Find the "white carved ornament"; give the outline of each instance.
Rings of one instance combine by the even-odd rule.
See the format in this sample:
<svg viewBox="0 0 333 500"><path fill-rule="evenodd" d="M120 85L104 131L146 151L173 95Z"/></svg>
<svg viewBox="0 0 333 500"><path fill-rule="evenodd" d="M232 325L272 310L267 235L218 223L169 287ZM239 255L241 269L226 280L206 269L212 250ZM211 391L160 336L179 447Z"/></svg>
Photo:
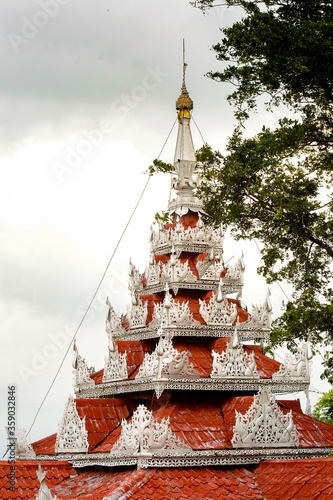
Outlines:
<svg viewBox="0 0 333 500"><path fill-rule="evenodd" d="M103 377L102 381L103 383L108 382L119 380L123 380L128 378L127 363L127 353L120 354L118 351L118 347L114 340L112 335L109 335L108 348L108 356L105 360Z"/></svg>
<svg viewBox="0 0 333 500"><path fill-rule="evenodd" d="M233 336L227 345L226 351L219 354L213 350L212 352L213 358L213 365L211 374L211 378L259 378L259 374L258 374L253 351L249 354L244 352L243 347L240 342L237 330L237 323Z"/></svg>
<svg viewBox="0 0 333 500"><path fill-rule="evenodd" d="M25 429L21 428L19 428L17 433L16 436L16 455L19 456L30 457L34 457L37 455L36 454L31 444L28 440Z"/></svg>
<svg viewBox="0 0 333 500"><path fill-rule="evenodd" d="M242 252L242 255L239 260L238 260L234 266L229 266L225 275L223 278L223 283L236 283L243 284L244 280L243 280L245 268L244 255Z"/></svg>
<svg viewBox="0 0 333 500"><path fill-rule="evenodd" d="M88 366L84 358L79 355L77 347L74 340L73 350L74 348L74 357L72 365L73 367L74 382L74 386L84 386L88 385L92 386L95 385L95 381L89 376L92 374L92 370Z"/></svg>
<svg viewBox="0 0 333 500"><path fill-rule="evenodd" d="M161 422L155 421L151 412L143 405L139 405L128 423L124 418L122 421L122 429L121 434L118 440L111 450L110 454L125 452L132 454L141 454L150 453L154 451L184 451L192 449L173 434L169 427L170 419L163 418Z"/></svg>
<svg viewBox="0 0 333 500"><path fill-rule="evenodd" d="M269 389L265 388L260 388L257 396L254 396L254 400L251 406L244 415L240 413L236 410L236 421L233 431L232 444L234 448L250 448L254 447L265 448L288 447L298 447L299 440L292 416L292 411L286 414L281 411L276 402L274 397Z"/></svg>
<svg viewBox="0 0 333 500"><path fill-rule="evenodd" d="M166 327L170 326L195 325L201 324L194 319L189 307L189 302L185 302L181 303L175 300L170 294L168 284L166 284L165 291L165 295L164 300L162 304L156 303L154 305L154 311L152 320L148 326L166 326Z"/></svg>
<svg viewBox="0 0 333 500"><path fill-rule="evenodd" d="M57 500L57 496L53 496L46 483L45 479L46 475L46 471L42 471L40 463L38 465L37 476L40 483L40 486L39 491L36 497L35 496L35 500Z"/></svg>
<svg viewBox="0 0 333 500"><path fill-rule="evenodd" d="M67 402L62 420L58 425L58 430L56 439L55 450L56 453L70 453L87 452L89 447L87 431L85 427L85 416L82 420L78 414L75 402L72 396L69 396L68 402Z"/></svg>
<svg viewBox="0 0 333 500"><path fill-rule="evenodd" d="M158 230L156 233L151 226L150 242L153 248L167 244L190 244L203 243L207 245L213 244L217 247L223 247L224 235L222 225L219 229L206 228L199 214L199 219L197 224L194 228L190 227L186 229L180 222L179 216L177 219L175 228L171 228L165 229L163 225L159 222L158 226Z"/></svg>
<svg viewBox="0 0 333 500"><path fill-rule="evenodd" d="M310 361L312 357L312 354L309 341L306 343L298 347L298 351L296 355L290 353L286 353L285 361L280 367L279 371L272 375L272 379L310 379Z"/></svg>
<svg viewBox="0 0 333 500"><path fill-rule="evenodd" d="M130 328L130 329L141 328L146 327L146 321L148 314L148 305L147 301L144 302L137 296L132 295L132 307L127 309L127 316Z"/></svg>
<svg viewBox="0 0 333 500"><path fill-rule="evenodd" d="M200 307L199 311L201 315L205 321L207 325L229 325L233 324L236 319L238 314L236 304L228 301L222 292L221 288L222 286L222 281L220 280L219 288L217 293L212 296L207 305L204 300L199 299Z"/></svg>
<svg viewBox="0 0 333 500"><path fill-rule="evenodd" d="M126 332L125 328L122 325L122 321L120 317L114 310L109 300L109 298L107 298L106 303L108 307L108 310L106 320L106 331L108 335L115 334L124 333Z"/></svg>
<svg viewBox="0 0 333 500"><path fill-rule="evenodd" d="M263 327L270 328L271 325L272 307L270 299L270 290L267 295L264 303L262 306L252 305L252 309L251 314L248 320L242 324L257 327Z"/></svg>
<svg viewBox="0 0 333 500"><path fill-rule="evenodd" d="M193 364L189 360L189 352L185 350L181 352L173 347L172 340L163 335L163 332L160 331L160 338L155 350L151 354L146 353L143 361L136 376L136 379L155 377L160 378L196 378L200 377L200 374L194 370Z"/></svg>

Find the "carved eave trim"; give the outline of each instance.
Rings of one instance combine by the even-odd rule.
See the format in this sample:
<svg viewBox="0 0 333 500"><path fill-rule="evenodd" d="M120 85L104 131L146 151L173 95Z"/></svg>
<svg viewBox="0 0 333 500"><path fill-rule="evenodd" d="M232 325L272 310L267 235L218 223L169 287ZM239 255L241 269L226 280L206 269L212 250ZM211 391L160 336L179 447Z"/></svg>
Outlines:
<svg viewBox="0 0 333 500"><path fill-rule="evenodd" d="M174 291L175 289L204 290L210 291L216 289L219 285L219 280L207 280L199 279L195 282L177 281L169 281L165 280L158 284L152 284L143 286L142 282L136 291L140 294L152 294L159 293L164 291L165 285L168 281L169 288ZM224 294L238 293L242 291L243 288L243 284L231 283L222 284L222 289Z"/></svg>
<svg viewBox="0 0 333 500"><path fill-rule="evenodd" d="M123 453L116 456L112 456L108 453L74 454L48 455L41 455L30 460L33 461L52 461L65 460L71 463L74 467L83 468L81 467L102 466L110 467L123 466L132 466L136 465L141 468L150 467L184 467L226 465L256 464L264 460L298 459L327 457L328 453L333 452L333 447L323 448L277 448L247 449L243 448L239 449L211 450L197 450L182 452L160 452L152 451L151 455L146 458Z"/></svg>
<svg viewBox="0 0 333 500"><path fill-rule="evenodd" d="M213 244L210 241L209 243L184 241L184 242L174 242L163 243L156 246L152 246L152 249L155 255L169 255L172 251L172 247L174 246L177 255L183 252L195 253L199 254L206 253L211 249ZM215 249L217 253L222 253L223 249L223 245L214 245L214 249Z"/></svg>
<svg viewBox="0 0 333 500"><path fill-rule="evenodd" d="M115 395L119 395L127 393L155 391L157 395L161 394L163 390L210 391L230 391L257 392L262 387L270 387L273 393L287 393L301 391L306 391L309 387L309 381L293 380L275 380L269 379L241 378L226 378L222 379L214 378L175 378L165 377L159 380L154 377L149 378L120 381L109 383L99 384L92 388L78 388L75 393L77 398L98 398L102 396Z"/></svg>
<svg viewBox="0 0 333 500"><path fill-rule="evenodd" d="M164 326L164 331L172 337L176 331L177 337L188 336L192 337L219 338L231 337L234 331L234 325L215 325L197 324L195 325L177 325L170 327ZM251 326L246 323L240 323L238 330L239 337L243 341L259 339L264 339L270 345L270 328L268 328L257 326ZM149 326L127 331L125 335L115 335L116 340L138 340L155 339L159 337L158 332L159 325L153 326L155 327Z"/></svg>

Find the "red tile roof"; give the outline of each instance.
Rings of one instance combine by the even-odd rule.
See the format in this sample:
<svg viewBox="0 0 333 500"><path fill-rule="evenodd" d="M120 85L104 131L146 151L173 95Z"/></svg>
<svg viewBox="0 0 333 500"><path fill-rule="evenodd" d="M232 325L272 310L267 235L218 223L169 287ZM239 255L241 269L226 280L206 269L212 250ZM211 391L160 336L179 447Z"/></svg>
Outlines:
<svg viewBox="0 0 333 500"><path fill-rule="evenodd" d="M221 396L214 402L207 396L200 395L200 401L196 402L193 397L187 398L183 395L171 400L166 396L164 400L147 406L152 407L154 418L159 421L166 417L170 417L170 428L177 436L195 450L214 449L226 449L231 448L231 440L236 419L236 410L243 414L247 411L253 401L253 396L239 396L235 397ZM299 403L292 401L277 401L283 413L293 410L293 419L299 435L299 444L301 448L332 446L333 440L333 426L314 419L302 413ZM95 448L93 452L109 452L119 437L121 430L120 425L112 432Z"/></svg>
<svg viewBox="0 0 333 500"><path fill-rule="evenodd" d="M266 461L259 464L254 471L255 480L263 493L268 500L295 500L299 499L306 500L333 500L333 457L328 458L308 459L290 460Z"/></svg>
<svg viewBox="0 0 333 500"><path fill-rule="evenodd" d="M225 394L215 401L207 395L201 395L198 402L192 396L179 395L170 399L167 392L165 397L146 406L152 408L154 417L158 421L170 416L170 428L177 436L195 450L213 449L226 449L231 448L231 440L236 419L236 410L244 415L253 402L253 396L243 396L229 397ZM125 397L110 399L76 399L76 405L80 418L85 417L85 425L88 432L89 452L109 452L120 436L122 418L128 419L139 403ZM299 435L299 444L301 448L332 446L333 440L333 426L314 419L302 413L298 402L292 401L277 401L283 413L293 410L293 420ZM34 449L38 455L43 454L54 454L55 434L33 444Z"/></svg>
<svg viewBox="0 0 333 500"><path fill-rule="evenodd" d="M13 499L18 499L22 500L29 499L36 499L40 484L37 476L38 462L31 461L15 462L15 491L10 491L10 487L8 479L10 472L10 465L6 462L0 462L0 484L1 498L2 500ZM67 462L62 461L60 462L56 461L54 462L43 462L42 468L47 471L46 480L49 487L73 476L77 476L77 473L73 467Z"/></svg>
<svg viewBox="0 0 333 500"><path fill-rule="evenodd" d="M333 493L333 457L314 459L276 460L265 461L254 467L207 467L144 469L139 470L131 468L120 469L74 469L66 462L41 462L42 469L47 470L46 483L53 495L57 495L59 500L126 500L157 500L162 499L197 500L282 500L331 500ZM8 486L6 481L9 473L8 462L0 462L1 500L11 499L30 500L35 498L40 485L36 474L38 463L25 461L16 463L16 492L7 491Z"/></svg>

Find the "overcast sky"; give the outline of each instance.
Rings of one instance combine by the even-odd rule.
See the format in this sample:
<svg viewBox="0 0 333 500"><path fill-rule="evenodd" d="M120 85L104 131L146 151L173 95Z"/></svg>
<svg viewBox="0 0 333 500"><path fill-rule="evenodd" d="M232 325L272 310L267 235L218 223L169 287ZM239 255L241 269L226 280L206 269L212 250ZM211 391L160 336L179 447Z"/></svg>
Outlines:
<svg viewBox="0 0 333 500"><path fill-rule="evenodd" d="M230 24L242 14L238 9L216 8L205 16L185 0L100 0L93 2L78 0L17 0L1 3L0 146L0 323L2 343L1 356L1 422L6 423L6 393L8 384L18 384L18 425L28 429L64 355L73 331L78 324L147 180L145 169L159 154L176 118L175 103L180 91L182 75L182 39L186 38L187 86L194 103L194 118L205 140L215 148L223 151L233 126L233 111L224 98L231 89L204 76L207 71L222 68L210 47L220 39L219 28ZM90 312L77 337L78 350L96 370L102 368L107 346L104 326L106 310L105 300L108 295L116 310L125 312L129 297L127 282L129 257L143 271L148 261L148 234L155 212L166 209L170 186L168 177L161 175L151 179L140 205L121 243ZM44 405L31 434L33 441L55 432L68 396L72 391L71 352ZM225 250L226 258L239 256L244 247L247 268L244 300L249 304L263 302L267 288L262 278L256 278L255 269L260 263L258 251L253 243L231 244ZM249 123L249 134L264 124L275 124L280 112L273 115L260 114ZM175 127L161 156L164 161L173 161L176 133ZM275 312L279 312L283 295L277 285L271 288ZM203 145L201 136L192 122L192 130L196 149ZM323 391L328 387L317 379L314 385ZM1 451L5 445L5 437L1 426Z"/></svg>

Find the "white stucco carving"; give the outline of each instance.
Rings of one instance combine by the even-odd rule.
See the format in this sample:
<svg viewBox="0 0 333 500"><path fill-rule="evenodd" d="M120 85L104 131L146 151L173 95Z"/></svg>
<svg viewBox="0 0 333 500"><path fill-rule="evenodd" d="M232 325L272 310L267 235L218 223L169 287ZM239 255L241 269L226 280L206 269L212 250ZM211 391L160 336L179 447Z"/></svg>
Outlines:
<svg viewBox="0 0 333 500"><path fill-rule="evenodd" d="M283 364L280 367L279 371L272 375L272 379L310 379L310 361L312 357L311 347L309 342L305 342L302 346L299 346L296 354L294 355L291 353L286 353L285 360Z"/></svg>
<svg viewBox="0 0 333 500"><path fill-rule="evenodd" d="M139 405L133 414L132 418L128 421L122 419L122 429L121 434L117 442L112 448L111 453L127 452L133 454L141 454L150 453L156 451L183 451L192 449L174 435L169 426L170 422L169 418L163 418L161 422L155 421L151 411L150 411L143 405Z"/></svg>
<svg viewBox="0 0 333 500"><path fill-rule="evenodd" d="M249 354L244 352L242 344L240 342L237 330L237 324L233 336L227 345L226 351L219 353L212 351L213 361L212 371L210 376L213 378L259 378L254 357L254 353L253 351Z"/></svg>
<svg viewBox="0 0 333 500"><path fill-rule="evenodd" d="M106 303L108 307L107 315L106 320L106 331L108 335L113 334L111 335L125 333L126 331L124 327L122 325L122 320L120 316L115 312L109 300L109 298L107 298Z"/></svg>
<svg viewBox="0 0 333 500"><path fill-rule="evenodd" d="M241 256L234 266L229 266L227 267L227 271L224 277L223 278L223 283L238 283L243 284L244 282L244 276L245 268L244 255L243 252Z"/></svg>
<svg viewBox="0 0 333 500"><path fill-rule="evenodd" d="M130 329L141 328L146 326L146 321L148 314L148 306L147 301L143 301L137 296L132 295L132 307L129 307L127 311L127 318L129 323Z"/></svg>
<svg viewBox="0 0 333 500"><path fill-rule="evenodd" d="M187 351L179 351L173 347L172 340L163 334L163 330L159 330L160 338L155 350L151 354L146 353L143 361L136 376L136 379L155 377L159 379L164 378L196 378L200 377L199 373L195 371L193 365L189 360L190 353Z"/></svg>
<svg viewBox="0 0 333 500"><path fill-rule="evenodd" d="M58 425L58 430L56 439L55 450L56 453L72 453L87 452L89 447L87 431L85 427L85 416L82 420L78 414L75 402L70 395L61 421Z"/></svg>
<svg viewBox="0 0 333 500"><path fill-rule="evenodd" d="M270 291L268 291L264 304L260 306L252 305L251 314L249 318L244 324L257 327L263 327L270 328L271 326L272 307L270 299Z"/></svg>
<svg viewBox="0 0 333 500"><path fill-rule="evenodd" d="M229 302L225 296L222 292L222 281L220 280L219 288L217 292L209 300L208 304L204 301L199 299L200 307L199 311L201 315L205 321L207 325L229 325L233 324L237 317L237 308L235 303Z"/></svg>
<svg viewBox="0 0 333 500"><path fill-rule="evenodd" d="M27 435L25 429L21 428L19 428L16 435L16 456L33 457L37 456L31 444L28 440Z"/></svg>
<svg viewBox="0 0 333 500"><path fill-rule="evenodd" d="M264 448L287 447L298 447L299 441L297 433L292 416L292 411L286 414L281 411L276 402L269 388L261 388L255 397L252 404L245 414L241 414L236 409L236 421L233 432L232 444L234 448L250 448L255 447Z"/></svg>
<svg viewBox="0 0 333 500"><path fill-rule="evenodd" d="M166 284L165 290L165 294L163 303L155 303L153 316L149 326L166 326L195 325L200 323L194 319L189 307L189 302L185 302L181 303L175 300L170 294L168 284Z"/></svg>
<svg viewBox="0 0 333 500"><path fill-rule="evenodd" d="M90 376L92 374L92 370L88 366L84 358L79 355L75 340L73 346L74 353L74 357L72 365L73 367L74 385L75 387L80 386L84 386L88 385L92 386L96 384Z"/></svg>
<svg viewBox="0 0 333 500"><path fill-rule="evenodd" d="M37 476L40 483L40 486L39 491L36 497L35 496L35 500L57 500L57 496L53 496L47 485L45 480L46 476L46 471L42 471L40 463L38 465Z"/></svg>
<svg viewBox="0 0 333 500"><path fill-rule="evenodd" d="M105 359L103 376L102 383L119 380L123 380L128 378L127 364L127 353L119 354L118 347L111 332L108 336L108 357Z"/></svg>

